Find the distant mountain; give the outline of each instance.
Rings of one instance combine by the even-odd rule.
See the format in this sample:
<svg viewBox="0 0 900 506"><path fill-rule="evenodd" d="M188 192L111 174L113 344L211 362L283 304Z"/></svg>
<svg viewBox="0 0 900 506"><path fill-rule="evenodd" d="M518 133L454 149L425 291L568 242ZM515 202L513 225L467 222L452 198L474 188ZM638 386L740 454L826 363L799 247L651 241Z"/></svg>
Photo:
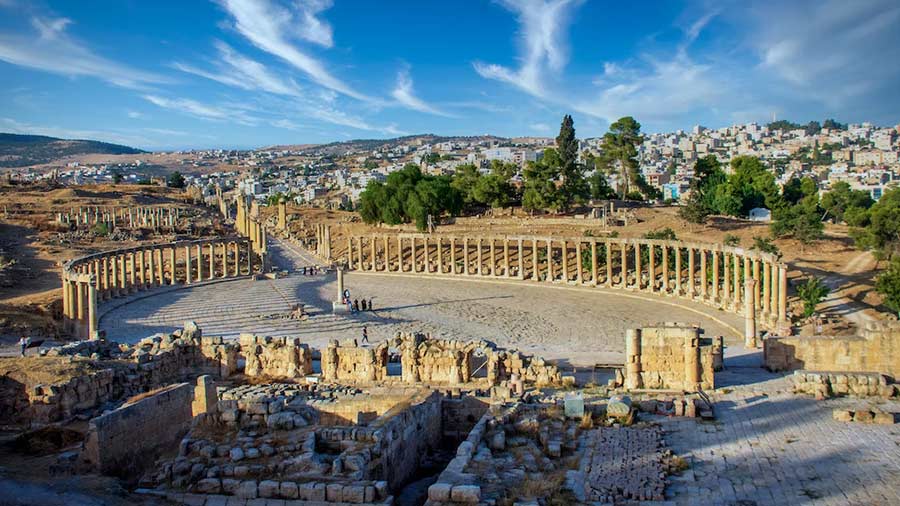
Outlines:
<svg viewBox="0 0 900 506"><path fill-rule="evenodd" d="M141 150L126 146L90 140L69 140L37 135L26 135L6 133L0 133L0 167L21 167L49 163L69 156L89 154L140 154L146 152Z"/></svg>

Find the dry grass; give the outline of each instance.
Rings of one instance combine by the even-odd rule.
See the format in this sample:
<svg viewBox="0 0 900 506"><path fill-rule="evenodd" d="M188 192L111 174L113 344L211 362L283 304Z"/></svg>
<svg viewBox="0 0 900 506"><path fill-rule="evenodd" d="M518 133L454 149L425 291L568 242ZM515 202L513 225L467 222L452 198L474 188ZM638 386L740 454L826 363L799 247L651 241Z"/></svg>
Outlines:
<svg viewBox="0 0 900 506"><path fill-rule="evenodd" d="M74 377L86 375L101 369L95 362L87 360L79 360L73 361L68 357L49 357L28 356L24 357L0 357L0 376L6 376L30 388L39 384L47 385L65 382Z"/></svg>

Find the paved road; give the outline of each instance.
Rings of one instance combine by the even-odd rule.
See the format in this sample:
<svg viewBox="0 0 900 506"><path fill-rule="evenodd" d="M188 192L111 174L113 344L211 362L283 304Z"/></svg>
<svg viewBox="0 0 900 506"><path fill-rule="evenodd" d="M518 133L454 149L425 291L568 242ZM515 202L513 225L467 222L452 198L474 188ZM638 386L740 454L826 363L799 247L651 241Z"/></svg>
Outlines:
<svg viewBox="0 0 900 506"><path fill-rule="evenodd" d="M337 295L334 273L307 276L294 273L276 280L234 280L163 293L129 303L104 315L100 323L110 338L131 343L154 333L172 331L188 320L196 321L206 334L233 337L245 332L276 336L296 336L313 346L323 346L330 339L359 338L363 326L367 326L371 341L391 337L398 331L422 331L441 337L484 339L506 346L581 365L603 362L620 362L623 358L625 329L667 321L700 323L710 335L726 335L732 343L738 341L734 330L721 322L740 329L740 317L721 312L698 313L656 298L636 298L621 292L507 281L422 277L350 272L344 277L353 297L372 298L376 311L340 316L330 314L331 302ZM272 241L272 264L291 271L314 264L314 257L294 246ZM306 304L312 318L302 323L284 318L298 301Z"/></svg>

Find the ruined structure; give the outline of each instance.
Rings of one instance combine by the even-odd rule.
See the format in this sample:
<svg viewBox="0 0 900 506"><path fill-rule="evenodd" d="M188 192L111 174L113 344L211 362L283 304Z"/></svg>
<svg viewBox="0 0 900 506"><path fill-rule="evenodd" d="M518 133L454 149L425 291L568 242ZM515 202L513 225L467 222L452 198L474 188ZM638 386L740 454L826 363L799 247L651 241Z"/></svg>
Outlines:
<svg viewBox="0 0 900 506"><path fill-rule="evenodd" d="M558 238L527 236L483 237L466 237L420 234L347 236L346 259L348 268L363 271L474 276L605 287L668 296L701 303L747 316L747 340L755 345L756 326L783 332L789 328L787 316L787 266L773 255L757 251L719 245L660 240L607 238Z"/></svg>
<svg viewBox="0 0 900 506"><path fill-rule="evenodd" d="M778 371L799 370L841 372L866 372L886 374L896 378L900 376L900 322L884 322L882 323L870 323L858 336L842 337L825 336L805 337L779 337L766 339L764 343L764 365L771 370Z"/></svg>
<svg viewBox="0 0 900 506"><path fill-rule="evenodd" d="M694 392L702 389L710 390L714 388L714 374L715 364L722 362L722 347L711 339L701 338L701 331L698 327L675 324L669 324L660 326L626 330L626 361L624 375L624 386L628 389L667 389Z"/></svg>
<svg viewBox="0 0 900 506"><path fill-rule="evenodd" d="M65 263L62 268L62 315L65 322L78 336L95 339L98 329L98 302L164 286L185 285L214 279L247 276L262 272L262 266L253 249L252 243L247 239L239 237L220 238L147 245L113 250L82 256Z"/></svg>
<svg viewBox="0 0 900 506"><path fill-rule="evenodd" d="M56 220L58 224L77 227L91 227L97 225L105 225L111 230L118 228L127 228L174 229L180 223L184 209L172 206L129 206L125 207L117 206L91 206L74 208L68 211L56 213Z"/></svg>

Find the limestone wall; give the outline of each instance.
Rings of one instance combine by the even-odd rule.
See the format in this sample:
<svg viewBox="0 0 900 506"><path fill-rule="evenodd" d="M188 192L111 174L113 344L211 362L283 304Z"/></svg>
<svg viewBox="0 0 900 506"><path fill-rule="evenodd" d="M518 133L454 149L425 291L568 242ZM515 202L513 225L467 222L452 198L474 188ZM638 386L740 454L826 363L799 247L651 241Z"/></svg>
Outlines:
<svg viewBox="0 0 900 506"><path fill-rule="evenodd" d="M873 324L866 328L859 336L849 337L785 337L769 338L764 341L764 356L766 368L774 371L803 370L842 372L872 372L886 374L895 378L900 377L900 323L895 322L880 324Z"/></svg>
<svg viewBox="0 0 900 506"><path fill-rule="evenodd" d="M625 387L631 389L667 389L693 391L700 389L710 390L714 388L714 365L721 360L715 355L722 350L714 345L711 339L700 338L700 329L692 326L670 324L670 325L629 330L626 337L626 356Z"/></svg>
<svg viewBox="0 0 900 506"><path fill-rule="evenodd" d="M288 378L295 378L307 375L312 373L312 355L309 347L296 338L282 337L277 338L256 336L249 334L241 334L239 338L241 353L246 360L244 374L249 377Z"/></svg>
<svg viewBox="0 0 900 506"><path fill-rule="evenodd" d="M175 447L189 428L192 417L192 403L194 396L194 386L188 383L182 383L93 419L90 423L81 458L84 463L103 473L132 478L139 475L143 467L151 463L165 450Z"/></svg>
<svg viewBox="0 0 900 506"><path fill-rule="evenodd" d="M413 476L429 449L437 448L441 437L441 395L437 391L421 395L407 404L398 405L370 425L376 429L374 454L381 459L381 479L387 481L391 489L395 490Z"/></svg>

